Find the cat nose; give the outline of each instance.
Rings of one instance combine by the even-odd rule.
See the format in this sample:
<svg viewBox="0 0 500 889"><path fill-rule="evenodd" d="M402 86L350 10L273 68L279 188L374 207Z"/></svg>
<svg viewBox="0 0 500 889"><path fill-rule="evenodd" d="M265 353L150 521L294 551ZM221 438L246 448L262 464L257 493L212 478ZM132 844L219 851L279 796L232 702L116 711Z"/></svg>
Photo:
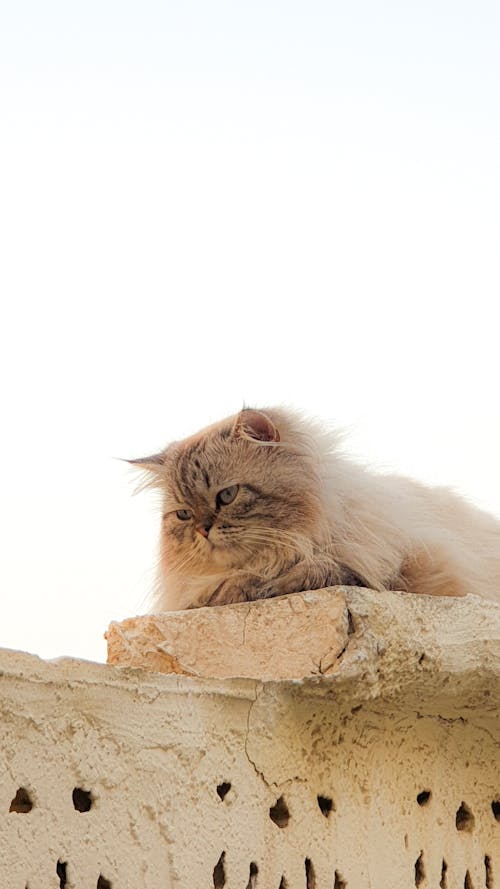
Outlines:
<svg viewBox="0 0 500 889"><path fill-rule="evenodd" d="M201 535L206 538L208 538L209 533L212 526L212 524L210 523L204 523L196 526L196 531Z"/></svg>

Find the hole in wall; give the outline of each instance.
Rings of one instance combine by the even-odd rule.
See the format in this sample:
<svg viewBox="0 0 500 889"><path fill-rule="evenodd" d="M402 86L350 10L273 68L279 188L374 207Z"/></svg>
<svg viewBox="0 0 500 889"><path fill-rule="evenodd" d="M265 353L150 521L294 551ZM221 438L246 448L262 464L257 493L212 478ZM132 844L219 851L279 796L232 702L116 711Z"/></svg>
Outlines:
<svg viewBox="0 0 500 889"><path fill-rule="evenodd" d="M231 782L221 782L217 787L217 793L221 800L223 800L231 788Z"/></svg>
<svg viewBox="0 0 500 889"><path fill-rule="evenodd" d="M448 884L447 879L447 871L448 867L446 862L443 858L442 862L441 877L439 885L440 889L447 889Z"/></svg>
<svg viewBox="0 0 500 889"><path fill-rule="evenodd" d="M492 869L491 860L489 856L485 855L484 859L485 871L485 883L486 889L494 889L493 877L493 873Z"/></svg>
<svg viewBox="0 0 500 889"><path fill-rule="evenodd" d="M492 811L496 821L500 822L500 799L499 799L492 801L491 806Z"/></svg>
<svg viewBox="0 0 500 889"><path fill-rule="evenodd" d="M465 875L464 884L464 889L474 889L473 883L470 874L468 870L467 870Z"/></svg>
<svg viewBox="0 0 500 889"><path fill-rule="evenodd" d="M67 882L67 863L60 860L58 860L56 867L56 873L59 878L60 882L60 889L65 889Z"/></svg>
<svg viewBox="0 0 500 889"><path fill-rule="evenodd" d="M269 814L271 819L278 827L283 828L287 826L290 819L289 810L282 795L270 809Z"/></svg>
<svg viewBox="0 0 500 889"><path fill-rule="evenodd" d="M282 876L280 882L278 889L288 889L288 884L284 876Z"/></svg>
<svg viewBox="0 0 500 889"><path fill-rule="evenodd" d="M96 889L112 889L112 886L111 882L101 875L100 875L97 882L97 886Z"/></svg>
<svg viewBox="0 0 500 889"><path fill-rule="evenodd" d="M423 856L423 850L421 850L420 854L415 863L415 886L418 887L422 884L425 878L425 872Z"/></svg>
<svg viewBox="0 0 500 889"><path fill-rule="evenodd" d="M214 889L223 889L226 883L225 868L224 869L225 852L223 851L217 863L214 868L213 873L213 885Z"/></svg>
<svg viewBox="0 0 500 889"><path fill-rule="evenodd" d="M333 889L346 889L347 885L347 883L339 873L336 869L335 874L334 881L334 885Z"/></svg>
<svg viewBox="0 0 500 889"><path fill-rule="evenodd" d="M471 832L473 829L475 820L472 812L467 804L463 800L456 814L456 826L457 830Z"/></svg>
<svg viewBox="0 0 500 889"><path fill-rule="evenodd" d="M306 889L316 889L316 881L314 868L312 862L309 858L306 858L305 861L306 885Z"/></svg>
<svg viewBox="0 0 500 889"><path fill-rule="evenodd" d="M318 805L322 814L327 818L328 818L332 811L335 811L335 807L331 798L320 795L318 795L317 798Z"/></svg>
<svg viewBox="0 0 500 889"><path fill-rule="evenodd" d="M416 800L419 806L425 806L430 800L432 794L430 790L424 790L417 794Z"/></svg>
<svg viewBox="0 0 500 889"><path fill-rule="evenodd" d="M76 811L83 812L87 812L92 808L93 800L91 793L81 788L74 788L72 794L73 804Z"/></svg>
<svg viewBox="0 0 500 889"><path fill-rule="evenodd" d="M20 787L17 791L15 796L10 804L9 812L23 813L27 813L31 811L33 807L33 803L26 788Z"/></svg>
<svg viewBox="0 0 500 889"><path fill-rule="evenodd" d="M249 880L247 885L247 889L256 889L257 885L257 881L258 867L255 862L251 862L249 872Z"/></svg>

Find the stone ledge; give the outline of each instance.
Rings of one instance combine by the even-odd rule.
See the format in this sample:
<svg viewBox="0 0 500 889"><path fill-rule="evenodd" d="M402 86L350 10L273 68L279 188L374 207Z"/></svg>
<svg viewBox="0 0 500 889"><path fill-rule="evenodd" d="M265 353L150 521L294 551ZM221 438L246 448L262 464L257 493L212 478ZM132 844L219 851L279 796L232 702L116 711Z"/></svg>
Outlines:
<svg viewBox="0 0 500 889"><path fill-rule="evenodd" d="M410 692L431 694L446 689L447 697L461 696L465 706L486 706L487 710L500 705L500 605L471 595L461 599L416 596L386 591L381 593L352 587L336 587L252 603L136 617L111 625L106 635L108 642L108 663L206 679L252 679L268 682L299 679L314 694L319 684L323 695L328 685L336 695L344 692L354 700Z"/></svg>
<svg viewBox="0 0 500 889"><path fill-rule="evenodd" d="M129 618L121 623L112 623L106 635L108 646L108 664L138 666L159 672L209 678L249 678L267 680L297 679L330 672L346 647L349 634L348 609L342 587L286 596L270 600Z"/></svg>
<svg viewBox="0 0 500 889"><path fill-rule="evenodd" d="M293 595L262 603L269 619L278 606L284 607L287 601L301 599L308 615L316 608L318 598L334 604L342 628L346 626L343 608L347 619L347 630L337 631L336 642L326 650L329 656L338 653L335 661L324 659L323 674L317 669L326 651L316 649L311 629L299 607L298 612L303 629L302 644L313 652L304 675L284 679L252 666L250 654L246 653L250 676L240 676L244 671L235 662L236 652L242 649L242 626L247 610L256 608L254 603L134 618L111 626L108 635L117 633L121 641L129 623L135 629L130 639L139 634L141 623L155 622L160 640L169 640L167 626L175 626L184 646L189 638L183 622L191 621L194 629L207 618L217 624L220 612L226 612L226 621L233 621L235 640L232 650L225 637L219 645L215 639L209 657L203 652L204 663L193 647L190 661L185 665L190 675L158 672L158 658L165 656L165 666L173 656L181 662L181 648L162 650L150 641L150 657L139 657L139 649L119 642L113 666L66 657L48 661L24 652L0 649L0 677L3 682L12 681L38 685L49 683L55 687L86 688L96 686L154 697L159 693L207 695L254 700L263 682L274 695L293 687L307 697L332 697L338 706L352 707L381 697L404 703L405 708L415 708L425 702L426 712L454 713L458 708L496 713L500 707L500 605L471 595L462 599L426 597L345 587ZM232 653L232 670L227 671L226 651ZM276 629L273 625L274 649L278 650ZM342 632L347 632L347 644L344 651ZM235 676L218 677L225 670ZM351 616L351 633L348 612Z"/></svg>

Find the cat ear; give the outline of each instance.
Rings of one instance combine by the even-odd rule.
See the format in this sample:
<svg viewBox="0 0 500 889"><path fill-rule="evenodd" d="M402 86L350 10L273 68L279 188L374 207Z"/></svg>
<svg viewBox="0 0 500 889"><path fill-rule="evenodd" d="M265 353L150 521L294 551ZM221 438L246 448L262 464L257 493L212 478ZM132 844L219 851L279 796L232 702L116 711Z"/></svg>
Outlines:
<svg viewBox="0 0 500 889"><path fill-rule="evenodd" d="M156 454L141 458L132 459L126 460L130 465L135 466L146 471L156 472L160 467L164 465L166 455L164 451Z"/></svg>
<svg viewBox="0 0 500 889"><path fill-rule="evenodd" d="M268 416L262 412L249 409L245 409L237 416L233 430L233 434L238 437L245 437L264 442L280 442L280 435L278 430Z"/></svg>

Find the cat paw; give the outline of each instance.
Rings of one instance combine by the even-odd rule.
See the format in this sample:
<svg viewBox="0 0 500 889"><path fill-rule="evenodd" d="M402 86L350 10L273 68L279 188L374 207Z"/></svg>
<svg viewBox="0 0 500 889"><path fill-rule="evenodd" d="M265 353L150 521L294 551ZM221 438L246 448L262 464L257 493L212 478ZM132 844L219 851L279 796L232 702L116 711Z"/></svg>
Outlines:
<svg viewBox="0 0 500 889"><path fill-rule="evenodd" d="M217 606L240 603L249 600L242 586L239 588L231 583L224 582L218 586L206 604L207 607Z"/></svg>
<svg viewBox="0 0 500 889"><path fill-rule="evenodd" d="M248 599L251 601L255 601L261 599L271 598L279 596L283 594L279 588L279 586L276 581L275 582L263 584L256 586L249 592Z"/></svg>
<svg viewBox="0 0 500 889"><path fill-rule="evenodd" d="M220 583L206 604L208 606L215 606L239 603L278 596L283 594L283 590L280 588L279 581L275 580L268 582L264 582L259 578L253 575L239 579L230 578ZM287 588L285 592L290 592Z"/></svg>

